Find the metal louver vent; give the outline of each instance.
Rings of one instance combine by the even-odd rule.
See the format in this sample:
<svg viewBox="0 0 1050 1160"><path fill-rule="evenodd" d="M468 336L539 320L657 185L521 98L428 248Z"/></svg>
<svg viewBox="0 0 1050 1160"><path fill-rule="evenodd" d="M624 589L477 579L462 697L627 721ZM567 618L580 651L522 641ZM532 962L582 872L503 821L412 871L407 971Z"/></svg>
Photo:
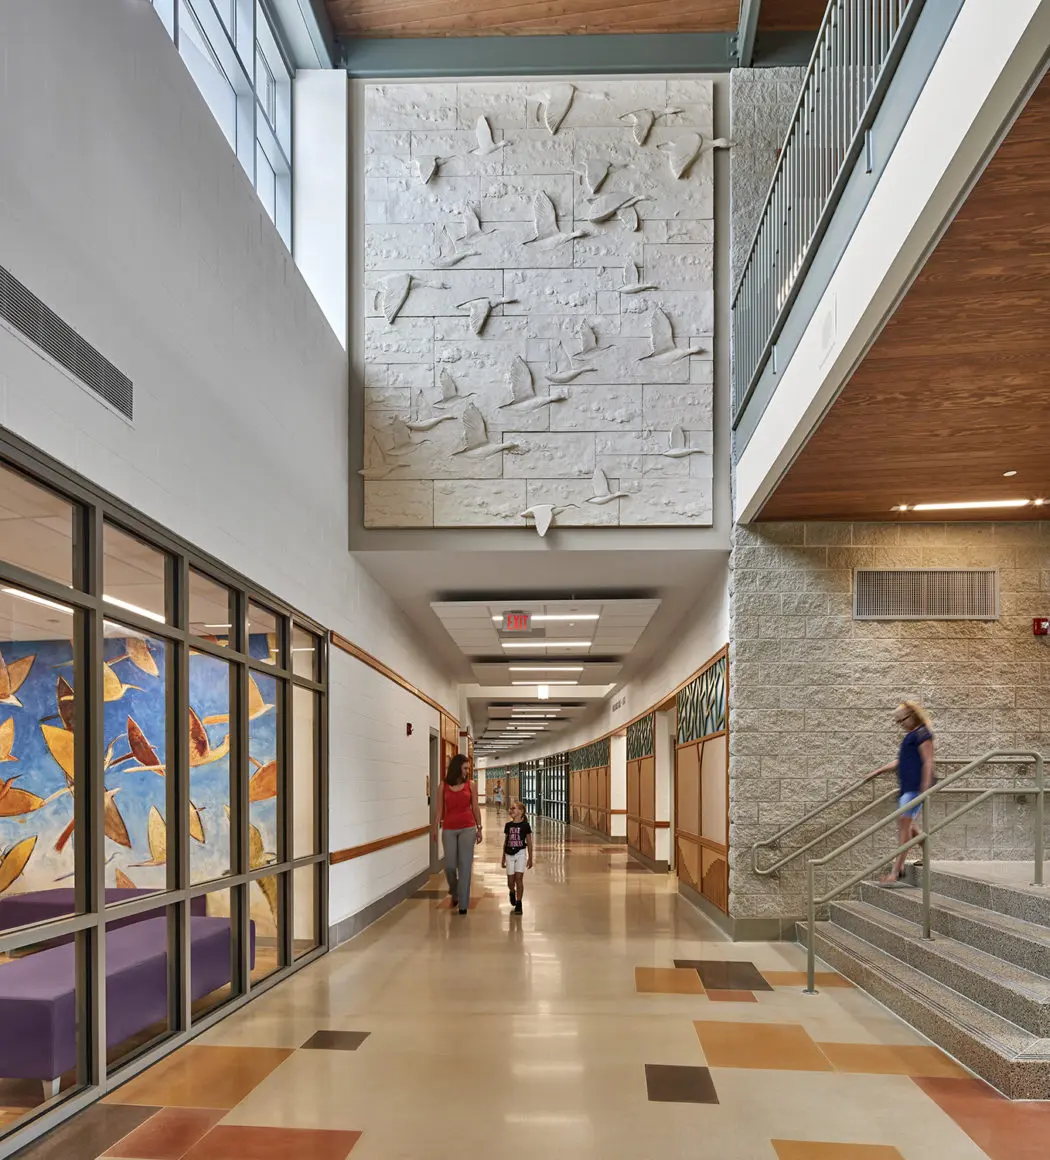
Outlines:
<svg viewBox="0 0 1050 1160"><path fill-rule="evenodd" d="M952 620L957 619L994 620L999 618L998 573L993 569L917 569L875 570L859 569L854 572L854 620Z"/></svg>
<svg viewBox="0 0 1050 1160"><path fill-rule="evenodd" d="M90 390L128 419L133 419L133 382L87 342L7 270L0 265L0 316L45 353L65 368Z"/></svg>

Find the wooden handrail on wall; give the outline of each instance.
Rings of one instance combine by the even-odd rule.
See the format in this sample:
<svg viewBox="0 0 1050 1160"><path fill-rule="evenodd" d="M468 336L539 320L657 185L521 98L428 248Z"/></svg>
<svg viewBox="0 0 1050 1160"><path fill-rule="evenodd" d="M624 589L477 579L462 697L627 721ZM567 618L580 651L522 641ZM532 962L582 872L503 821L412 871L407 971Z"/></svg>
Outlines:
<svg viewBox="0 0 1050 1160"><path fill-rule="evenodd" d="M412 830L393 835L354 847L331 852L329 856L329 865L335 865L347 861L424 836L432 829L429 824Z"/></svg>
<svg viewBox="0 0 1050 1160"><path fill-rule="evenodd" d="M459 730L459 720L440 704L383 662L368 652L333 630L330 634L330 642L336 648L362 662L422 701L456 724L457 734Z"/></svg>

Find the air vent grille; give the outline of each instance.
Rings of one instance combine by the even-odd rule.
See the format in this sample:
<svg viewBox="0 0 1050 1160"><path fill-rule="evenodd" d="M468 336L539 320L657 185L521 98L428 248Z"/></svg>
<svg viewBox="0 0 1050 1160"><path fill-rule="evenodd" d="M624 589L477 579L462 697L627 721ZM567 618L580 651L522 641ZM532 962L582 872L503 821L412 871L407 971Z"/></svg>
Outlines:
<svg viewBox="0 0 1050 1160"><path fill-rule="evenodd" d="M0 265L0 316L49 356L65 368L90 390L128 419L133 419L133 382L87 342L7 270Z"/></svg>
<svg viewBox="0 0 1050 1160"><path fill-rule="evenodd" d="M957 619L994 620L999 618L998 574L994 569L919 569L875 570L859 569L854 572L854 620L953 620Z"/></svg>

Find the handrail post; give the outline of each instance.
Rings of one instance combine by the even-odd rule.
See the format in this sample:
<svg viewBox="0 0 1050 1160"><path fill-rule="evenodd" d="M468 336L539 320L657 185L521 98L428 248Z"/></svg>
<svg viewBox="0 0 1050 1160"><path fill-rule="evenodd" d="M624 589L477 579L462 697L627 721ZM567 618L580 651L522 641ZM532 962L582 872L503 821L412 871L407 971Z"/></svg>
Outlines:
<svg viewBox="0 0 1050 1160"><path fill-rule="evenodd" d="M807 985L805 993L810 994L816 994L815 981L815 936L816 914L815 891L815 864L810 860L807 871L808 907L807 919L808 923L807 952Z"/></svg>
<svg viewBox="0 0 1050 1160"><path fill-rule="evenodd" d="M1038 886L1044 885L1044 828L1045 806L1045 772L1043 755L1036 753L1035 767L1037 793L1035 823L1035 877L1034 884Z"/></svg>
<svg viewBox="0 0 1050 1160"><path fill-rule="evenodd" d="M922 812L921 816L923 833L922 851L923 857L923 938L928 940L932 938L931 927L931 872L929 838L930 834L929 815L929 798L922 803Z"/></svg>

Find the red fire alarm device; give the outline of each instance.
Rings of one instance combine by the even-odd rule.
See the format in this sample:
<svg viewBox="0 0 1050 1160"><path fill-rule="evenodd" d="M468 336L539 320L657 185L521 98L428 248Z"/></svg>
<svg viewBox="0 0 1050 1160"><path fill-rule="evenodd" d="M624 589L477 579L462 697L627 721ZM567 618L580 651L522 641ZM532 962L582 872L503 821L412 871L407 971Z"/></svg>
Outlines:
<svg viewBox="0 0 1050 1160"><path fill-rule="evenodd" d="M1033 619L1033 634L1039 636L1045 636L1050 635L1050 617L1037 617Z"/></svg>
<svg viewBox="0 0 1050 1160"><path fill-rule="evenodd" d="M503 616L503 632L514 632L528 633L531 628L531 614L524 612L505 612Z"/></svg>
<svg viewBox="0 0 1050 1160"><path fill-rule="evenodd" d="M406 723L406 736L412 736L413 732L413 723Z"/></svg>

